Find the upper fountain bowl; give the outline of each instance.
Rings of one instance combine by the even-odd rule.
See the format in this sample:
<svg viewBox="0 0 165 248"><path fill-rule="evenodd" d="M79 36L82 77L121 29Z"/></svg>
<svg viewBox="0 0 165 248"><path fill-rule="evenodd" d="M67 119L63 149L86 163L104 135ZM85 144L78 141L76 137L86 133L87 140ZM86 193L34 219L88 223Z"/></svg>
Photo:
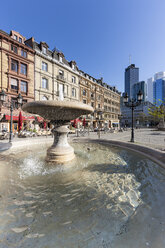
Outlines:
<svg viewBox="0 0 165 248"><path fill-rule="evenodd" d="M69 121L75 119L80 116L82 115L86 115L91 113L95 110L90 106L79 102L67 101L59 101L50 100L46 101L36 101L27 103L23 105L22 110L30 113L37 114L41 116L45 119L51 120L54 121Z"/></svg>

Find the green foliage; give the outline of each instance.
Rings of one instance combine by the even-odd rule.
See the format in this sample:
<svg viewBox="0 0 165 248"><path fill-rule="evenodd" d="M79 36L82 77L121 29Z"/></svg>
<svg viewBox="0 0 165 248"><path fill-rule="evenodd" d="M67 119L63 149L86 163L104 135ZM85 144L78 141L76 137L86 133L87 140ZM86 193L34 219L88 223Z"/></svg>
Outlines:
<svg viewBox="0 0 165 248"><path fill-rule="evenodd" d="M150 115L160 120L161 119L165 119L165 98L162 102L159 98L159 103L160 105L155 104L154 106L148 109ZM160 103L161 101L161 105Z"/></svg>

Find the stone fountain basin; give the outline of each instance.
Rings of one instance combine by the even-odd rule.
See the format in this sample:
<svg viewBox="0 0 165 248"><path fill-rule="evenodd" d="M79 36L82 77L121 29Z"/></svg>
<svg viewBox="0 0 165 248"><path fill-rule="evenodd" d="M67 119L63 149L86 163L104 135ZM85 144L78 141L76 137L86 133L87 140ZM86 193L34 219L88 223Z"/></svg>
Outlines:
<svg viewBox="0 0 165 248"><path fill-rule="evenodd" d="M41 116L45 119L48 119L54 121L61 121L61 120L65 121L69 121L77 118L82 115L86 115L89 114L95 110L90 106L79 102L63 101L47 100L49 101L40 101L30 102L23 105L22 110L30 113L37 114Z"/></svg>

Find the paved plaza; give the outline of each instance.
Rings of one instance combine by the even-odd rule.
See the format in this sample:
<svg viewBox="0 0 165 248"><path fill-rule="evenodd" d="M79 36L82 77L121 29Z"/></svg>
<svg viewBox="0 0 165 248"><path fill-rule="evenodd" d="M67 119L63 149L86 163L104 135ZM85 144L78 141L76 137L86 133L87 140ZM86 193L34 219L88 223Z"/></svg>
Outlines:
<svg viewBox="0 0 165 248"><path fill-rule="evenodd" d="M158 150L165 151L165 131L159 131L155 129L135 129L135 143L141 145L153 148ZM115 140L120 141L129 142L131 137L131 128L126 131L113 133L104 133L104 131L100 131L100 137L101 139L110 140ZM30 143L31 141L36 143L38 142L40 143L41 141L44 142L44 140L48 142L53 142L53 137L51 136L41 136L43 137L23 138L15 138L13 139L13 143L18 144L19 142L20 146L22 142ZM99 136L97 132L86 132L84 136L80 135L79 136L80 139L86 138L93 139L99 139ZM9 144L8 140L4 140L0 141L0 151L3 151L10 148L12 144ZM71 140L78 136L76 135L78 134L69 134L69 140Z"/></svg>
<svg viewBox="0 0 165 248"><path fill-rule="evenodd" d="M165 131L159 131L156 129L135 129L135 143L137 144L146 146L163 151L165 151ZM100 133L100 137L101 139L110 140L115 140L120 141L129 142L131 138L131 129L128 129L127 131L112 133L104 133L104 131L101 131ZM87 133L85 136L90 138L93 139L99 138L97 132L90 132L89 135L89 137Z"/></svg>

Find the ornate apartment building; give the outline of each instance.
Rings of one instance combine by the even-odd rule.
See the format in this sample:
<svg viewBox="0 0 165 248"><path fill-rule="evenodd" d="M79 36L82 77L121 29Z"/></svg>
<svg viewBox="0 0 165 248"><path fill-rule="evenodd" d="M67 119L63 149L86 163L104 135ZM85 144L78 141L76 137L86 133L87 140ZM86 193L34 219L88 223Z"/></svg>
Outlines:
<svg viewBox="0 0 165 248"><path fill-rule="evenodd" d="M79 101L79 72L75 61L68 62L65 58L64 54L57 50L52 50L54 51L49 50L49 46L44 42L39 43L35 42L33 37L26 41L26 44L32 48L35 52L35 100L62 100L71 101L69 100Z"/></svg>
<svg viewBox="0 0 165 248"><path fill-rule="evenodd" d="M116 89L103 82L103 79L97 79L78 69L75 61L67 61L63 53L56 49L50 51L48 44L44 42L37 43L32 36L28 40L17 32L11 30L10 34L0 30L0 92L4 89L9 100L16 101L18 94L21 93L24 102L36 100L50 100L79 101L91 105L94 109L94 113L85 117L87 124L97 128L98 124L102 127L106 126L109 127L113 127L118 126L119 122L118 117L120 113L120 94ZM9 109L1 108L1 118L4 113L9 115ZM13 114L18 116L18 112Z"/></svg>
<svg viewBox="0 0 165 248"><path fill-rule="evenodd" d="M120 113L120 94L116 89L115 87L112 87L103 82L103 79L96 79L80 70L80 99L83 103L90 104L94 109L94 113L91 115L86 116L88 123L92 124L93 127L98 127L98 123L99 123L101 127L106 127L105 126L109 128L114 127L118 127L119 125L119 119L118 117Z"/></svg>
<svg viewBox="0 0 165 248"><path fill-rule="evenodd" d="M26 38L17 32L13 31L9 34L1 30L0 31L0 91L4 90L7 95L7 100L16 102L18 95L20 92L23 98L23 102L34 101L34 50L29 47L25 45ZM1 106L1 117L9 115L10 113L8 108ZM18 111L14 109L14 115L18 115Z"/></svg>

